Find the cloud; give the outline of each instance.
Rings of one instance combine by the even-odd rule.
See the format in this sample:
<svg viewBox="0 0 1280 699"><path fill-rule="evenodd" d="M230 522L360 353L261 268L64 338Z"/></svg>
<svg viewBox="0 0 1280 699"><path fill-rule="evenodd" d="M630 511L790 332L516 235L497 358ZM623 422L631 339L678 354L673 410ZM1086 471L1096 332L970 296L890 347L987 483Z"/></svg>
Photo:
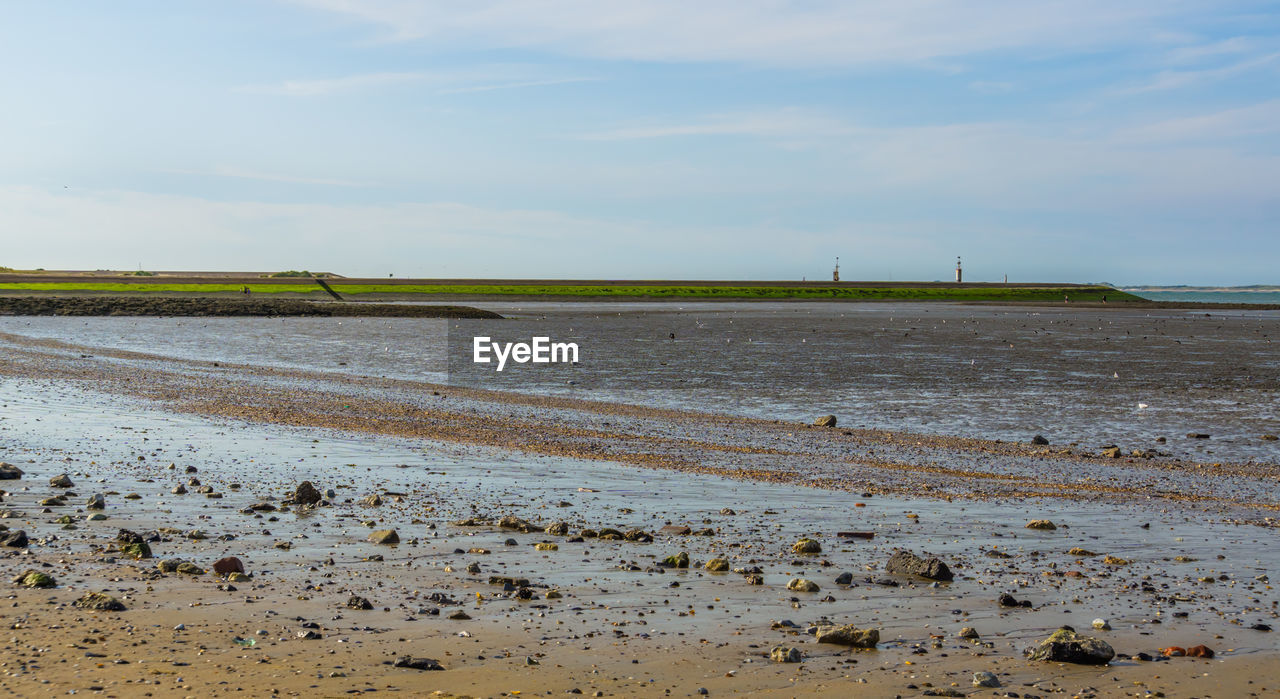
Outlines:
<svg viewBox="0 0 1280 699"><path fill-rule="evenodd" d="M376 87L409 83L423 80L430 76L424 73L406 72L384 72L323 79L295 80L287 80L274 84L240 86L237 91L246 93L280 95L298 97L309 97L324 96Z"/></svg>
<svg viewBox="0 0 1280 699"><path fill-rule="evenodd" d="M340 179L308 177L274 173L267 173L233 167L222 166L211 170L169 169L162 171L170 174L224 177L281 183L347 187L366 187L375 186L375 183Z"/></svg>
<svg viewBox="0 0 1280 699"><path fill-rule="evenodd" d="M493 84L488 84L465 86L439 90L437 94L443 95L452 94L460 94L535 87L553 86L567 84L600 81L600 78L578 77L572 78L521 81Z"/></svg>
<svg viewBox="0 0 1280 699"><path fill-rule="evenodd" d="M1152 0L1119 3L1102 0L1051 0L1030 3L1019 0L977 0L969 3L944 0L811 0L802 4L772 0L649 0L645 2L601 2L594 0L473 0L464 3L409 0L292 0L299 5L344 15L382 29L387 41L428 40L433 46L536 50L578 57L669 62L684 61L741 62L764 65L850 66L913 63L1015 49L1030 49L1040 52L1149 42L1155 24L1188 13L1187 7L1209 7L1206 2L1174 3Z"/></svg>
<svg viewBox="0 0 1280 699"><path fill-rule="evenodd" d="M1154 79L1143 85L1119 91L1129 94L1178 89L1206 83L1217 82L1236 75L1273 66L1280 57L1280 51L1255 57L1217 68L1194 70L1168 70L1157 73Z"/></svg>
<svg viewBox="0 0 1280 699"><path fill-rule="evenodd" d="M813 112L795 108L732 114L709 115L693 122L633 126L582 134L578 138L591 141L621 141L693 136L746 136L784 138L789 139L823 137L846 134L856 130L853 126L837 119Z"/></svg>
<svg viewBox="0 0 1280 699"><path fill-rule="evenodd" d="M1248 106L1177 118L1163 120L1141 126L1124 129L1117 133L1117 140L1137 144L1201 141L1217 142L1238 139L1244 137L1280 133L1280 98Z"/></svg>

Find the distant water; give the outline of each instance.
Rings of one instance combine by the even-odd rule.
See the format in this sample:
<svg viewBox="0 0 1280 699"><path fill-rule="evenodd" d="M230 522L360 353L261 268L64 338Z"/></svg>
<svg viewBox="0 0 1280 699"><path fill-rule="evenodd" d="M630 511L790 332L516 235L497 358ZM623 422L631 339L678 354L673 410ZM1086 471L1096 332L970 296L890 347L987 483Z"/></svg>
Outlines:
<svg viewBox="0 0 1280 699"><path fill-rule="evenodd" d="M1122 290L1153 301L1216 303L1280 304L1280 288L1265 287L1261 288L1200 288L1190 287L1181 289L1138 287L1122 288Z"/></svg>

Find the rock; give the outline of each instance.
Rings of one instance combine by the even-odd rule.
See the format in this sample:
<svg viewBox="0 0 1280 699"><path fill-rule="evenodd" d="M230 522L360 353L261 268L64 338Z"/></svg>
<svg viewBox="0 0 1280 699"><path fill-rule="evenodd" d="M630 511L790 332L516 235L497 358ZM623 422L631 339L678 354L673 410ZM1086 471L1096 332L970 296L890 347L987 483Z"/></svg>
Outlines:
<svg viewBox="0 0 1280 699"><path fill-rule="evenodd" d="M1192 439L1209 439L1211 435L1204 433L1188 433L1185 437Z"/></svg>
<svg viewBox="0 0 1280 699"><path fill-rule="evenodd" d="M757 574L749 574L745 576L746 582L750 585L764 585L764 579L763 575Z"/></svg>
<svg viewBox="0 0 1280 699"><path fill-rule="evenodd" d="M775 662L786 663L797 663L801 662L803 657L802 652L798 648L787 646L776 646L770 652L770 659Z"/></svg>
<svg viewBox="0 0 1280 699"><path fill-rule="evenodd" d="M1106 642L1077 634L1070 626L1063 626L1034 649L1028 649L1027 653L1032 661L1061 662L1089 665L1101 665L1109 662L1116 656L1113 648Z"/></svg>
<svg viewBox="0 0 1280 699"><path fill-rule="evenodd" d="M370 533L367 539L368 541L376 544L387 545L398 544L400 540L395 529L388 529L386 530L378 530Z"/></svg>
<svg viewBox="0 0 1280 699"><path fill-rule="evenodd" d="M960 638L971 640L977 639L980 637L978 632L972 627L965 627L956 635Z"/></svg>
<svg viewBox="0 0 1280 699"><path fill-rule="evenodd" d="M146 541L142 535L127 529L119 529L115 540L122 543L142 543Z"/></svg>
<svg viewBox="0 0 1280 699"><path fill-rule="evenodd" d="M178 564L176 568L176 572L184 574L197 576L206 574L206 571L198 566L190 562L183 561Z"/></svg>
<svg viewBox="0 0 1280 699"><path fill-rule="evenodd" d="M1041 446L1045 446L1049 445L1049 441L1041 435L1035 435L1030 441L1031 445Z"/></svg>
<svg viewBox="0 0 1280 699"><path fill-rule="evenodd" d="M557 590L552 589L545 591L544 598L547 599L561 599L563 596L563 594Z"/></svg>
<svg viewBox="0 0 1280 699"><path fill-rule="evenodd" d="M1033 519L1028 522L1024 528L1046 531L1052 531L1058 528L1054 523L1046 519Z"/></svg>
<svg viewBox="0 0 1280 699"><path fill-rule="evenodd" d="M14 480L19 479L24 475L24 471L10 463L4 462L0 462L0 480Z"/></svg>
<svg viewBox="0 0 1280 699"><path fill-rule="evenodd" d="M0 546L15 548L26 548L29 544L28 536L24 530L16 530L18 531L7 532L0 536Z"/></svg>
<svg viewBox="0 0 1280 699"><path fill-rule="evenodd" d="M12 582L28 588L52 588L57 586L56 579L48 574L32 570L27 570L14 578Z"/></svg>
<svg viewBox="0 0 1280 699"><path fill-rule="evenodd" d="M244 573L232 572L227 576L228 582L247 582L251 580L250 576Z"/></svg>
<svg viewBox="0 0 1280 699"><path fill-rule="evenodd" d="M690 527L682 525L664 525L659 531L664 534L679 536L685 536L689 535L693 532Z"/></svg>
<svg viewBox="0 0 1280 699"><path fill-rule="evenodd" d="M851 585L853 581L853 574L850 572L846 572L839 575L835 580L835 584L840 585Z"/></svg>
<svg viewBox="0 0 1280 699"><path fill-rule="evenodd" d="M372 507L380 506L384 503L378 494L374 493L365 496L358 501L359 505Z"/></svg>
<svg viewBox="0 0 1280 699"><path fill-rule="evenodd" d="M1260 439L1264 441L1277 441L1280 437L1276 435L1272 434L1265 434L1260 436ZM0 474L4 473L3 472L3 466L6 464L0 464ZM4 479L4 476L0 475L0 479Z"/></svg>
<svg viewBox="0 0 1280 699"><path fill-rule="evenodd" d="M541 531L539 528L520 518L510 515L506 515L499 520L498 525L501 528L515 530L527 533L533 533Z"/></svg>
<svg viewBox="0 0 1280 699"><path fill-rule="evenodd" d="M820 643L840 645L861 648L875 648L879 641L880 634L878 629L859 629L852 625L841 625L839 626L819 626L816 633L816 641Z"/></svg>
<svg viewBox="0 0 1280 699"><path fill-rule="evenodd" d="M660 564L665 567L672 568L689 568L689 555L685 552L680 552L679 554L666 557Z"/></svg>
<svg viewBox="0 0 1280 699"><path fill-rule="evenodd" d="M1102 618L1095 618L1091 624L1094 629L1101 630L1111 630L1111 626L1107 620Z"/></svg>
<svg viewBox="0 0 1280 699"><path fill-rule="evenodd" d="M540 542L535 545L535 550L542 551L554 551L558 550L558 544L545 542Z"/></svg>
<svg viewBox="0 0 1280 699"><path fill-rule="evenodd" d="M1122 452L1118 446L1110 446L1102 449L1101 452L1102 456L1108 458L1121 458Z"/></svg>
<svg viewBox="0 0 1280 699"><path fill-rule="evenodd" d="M832 428L836 427L837 419L835 415L826 415L816 419L813 424L819 427L827 427Z"/></svg>
<svg viewBox="0 0 1280 699"><path fill-rule="evenodd" d="M527 578L512 576L491 575L488 580L488 584L495 585L509 586L513 588L528 587L531 583Z"/></svg>
<svg viewBox="0 0 1280 699"><path fill-rule="evenodd" d="M953 575L947 565L935 557L925 559L905 550L900 550L893 555L885 566L885 571L892 574L914 576L939 581L953 581Z"/></svg>
<svg viewBox="0 0 1280 699"><path fill-rule="evenodd" d="M445 669L437 660L426 658L417 658L409 656L401 656L394 661L393 666L399 668L405 668L423 671L441 671Z"/></svg>
<svg viewBox="0 0 1280 699"><path fill-rule="evenodd" d="M794 578L788 582L786 586L788 590L803 592L816 592L821 589L817 584L809 580L802 578Z"/></svg>
<svg viewBox="0 0 1280 699"><path fill-rule="evenodd" d="M731 508L726 507L721 509L720 514L726 516L736 516L736 511Z"/></svg>
<svg viewBox="0 0 1280 699"><path fill-rule="evenodd" d="M1202 645L1199 645L1188 648L1186 651L1186 657L1193 657L1210 659L1215 656L1215 652L1207 646Z"/></svg>
<svg viewBox="0 0 1280 699"><path fill-rule="evenodd" d="M346 602L346 607L357 610L369 610L373 609L373 605L367 598L353 594Z"/></svg>
<svg viewBox="0 0 1280 699"><path fill-rule="evenodd" d="M1186 649L1174 646L1161 649L1160 654L1165 657L1182 657L1186 655Z"/></svg>
<svg viewBox="0 0 1280 699"><path fill-rule="evenodd" d="M86 509L105 509L105 497L99 493L90 496L86 502Z"/></svg>
<svg viewBox="0 0 1280 699"><path fill-rule="evenodd" d="M1097 555L1096 553L1081 547L1072 547L1067 553L1072 556L1081 557L1092 557Z"/></svg>
<svg viewBox="0 0 1280 699"><path fill-rule="evenodd" d="M461 610L457 610L446 617L452 620L469 620L472 618L466 612Z"/></svg>
<svg viewBox="0 0 1280 699"><path fill-rule="evenodd" d="M126 611L126 606L115 598L103 592L90 592L81 597L72 604L77 607L97 611Z"/></svg>
<svg viewBox="0 0 1280 699"><path fill-rule="evenodd" d="M136 543L126 543L121 545L120 549L123 554L137 560L148 559L152 557L152 552L149 546L146 542L138 542Z"/></svg>
<svg viewBox="0 0 1280 699"><path fill-rule="evenodd" d="M1001 683L997 676L990 672L982 671L973 673L972 684L975 687L990 688L997 688L1001 686Z"/></svg>
<svg viewBox="0 0 1280 699"><path fill-rule="evenodd" d="M49 483L50 487L67 488L73 487L74 484L68 474L64 473L57 476L50 478Z"/></svg>
<svg viewBox="0 0 1280 699"><path fill-rule="evenodd" d="M566 536L569 532L569 523L562 521L557 521L547 526L544 531L547 535Z"/></svg>
<svg viewBox="0 0 1280 699"><path fill-rule="evenodd" d="M628 541L643 543L648 543L653 541L653 537L642 529L635 528L628 530L623 534L623 538Z"/></svg>
<svg viewBox="0 0 1280 699"><path fill-rule="evenodd" d="M183 484L179 484L170 489L172 494L180 495L187 494L188 490Z"/></svg>
<svg viewBox="0 0 1280 699"><path fill-rule="evenodd" d="M1032 607L1031 601L1025 600L1018 601L1011 594L1003 593L998 597L998 604L1002 607L1017 607L1028 608Z"/></svg>
<svg viewBox="0 0 1280 699"><path fill-rule="evenodd" d="M797 554L814 554L822 552L821 544L816 540L808 538L802 538L793 544L792 551Z"/></svg>
<svg viewBox="0 0 1280 699"><path fill-rule="evenodd" d="M724 572L730 570L730 565L728 560L723 558L715 558L708 560L704 566L706 570L714 572Z"/></svg>
<svg viewBox="0 0 1280 699"><path fill-rule="evenodd" d="M242 561L236 557L226 557L216 560L212 567L215 574L221 576L228 576L233 573L245 573L245 568Z"/></svg>
<svg viewBox="0 0 1280 699"><path fill-rule="evenodd" d="M1111 555L1107 555L1102 562L1107 565L1119 566L1128 565L1131 561Z"/></svg>
<svg viewBox="0 0 1280 699"><path fill-rule="evenodd" d="M304 481L296 487L292 500L296 504L309 506L314 505L322 500L322 495L310 481Z"/></svg>

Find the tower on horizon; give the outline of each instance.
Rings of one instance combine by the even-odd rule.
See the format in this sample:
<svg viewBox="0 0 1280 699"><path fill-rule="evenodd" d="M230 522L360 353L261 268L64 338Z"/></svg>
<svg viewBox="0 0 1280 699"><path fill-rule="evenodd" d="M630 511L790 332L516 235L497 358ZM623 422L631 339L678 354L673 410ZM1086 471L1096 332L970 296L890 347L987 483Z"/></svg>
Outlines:
<svg viewBox="0 0 1280 699"><path fill-rule="evenodd" d="M961 259L958 255L957 260L957 264L955 270L955 279L956 283L962 283L962 274Z"/></svg>
<svg viewBox="0 0 1280 699"><path fill-rule="evenodd" d="M839 259L837 255L835 265L833 272L833 282L839 282Z"/></svg>

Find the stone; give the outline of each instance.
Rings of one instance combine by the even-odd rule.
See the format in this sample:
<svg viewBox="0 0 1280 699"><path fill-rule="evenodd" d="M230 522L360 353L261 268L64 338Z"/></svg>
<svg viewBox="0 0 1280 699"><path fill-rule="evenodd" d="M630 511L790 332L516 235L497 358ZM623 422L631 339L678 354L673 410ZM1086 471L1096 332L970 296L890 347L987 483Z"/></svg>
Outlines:
<svg viewBox="0 0 1280 699"><path fill-rule="evenodd" d="M90 592L81 597L72 604L77 607L97 611L126 611L126 606L117 599L103 592Z"/></svg>
<svg viewBox="0 0 1280 699"><path fill-rule="evenodd" d="M853 574L850 572L844 572L835 578L835 584L844 586L853 584Z"/></svg>
<svg viewBox="0 0 1280 699"><path fill-rule="evenodd" d="M749 574L745 576L745 581L750 585L764 585L764 579L763 575L757 574Z"/></svg>
<svg viewBox="0 0 1280 699"><path fill-rule="evenodd" d="M770 659L775 662L786 663L798 663L802 661L803 655L799 648L788 646L776 646L770 650Z"/></svg>
<svg viewBox="0 0 1280 699"><path fill-rule="evenodd" d="M376 544L387 545L398 544L400 540L395 529L388 529L386 530L378 530L369 534L368 541Z"/></svg>
<svg viewBox="0 0 1280 699"><path fill-rule="evenodd" d="M628 530L623 534L623 538L628 541L643 543L648 543L653 541L653 536L641 529L636 528Z"/></svg>
<svg viewBox="0 0 1280 699"><path fill-rule="evenodd" d="M497 522L500 528L520 531L526 533L534 533L542 530L521 518L510 515L505 515Z"/></svg>
<svg viewBox="0 0 1280 699"><path fill-rule="evenodd" d="M373 604L367 598L353 594L346 602L346 607L357 610L369 610L373 609Z"/></svg>
<svg viewBox="0 0 1280 699"><path fill-rule="evenodd" d="M875 648L879 641L879 629L860 629L852 625L833 625L831 626L818 626L816 633L816 642L821 643L848 646L858 648Z"/></svg>
<svg viewBox="0 0 1280 699"><path fill-rule="evenodd" d="M236 572L232 572L227 576L228 582L247 582L251 580L251 578L248 574Z"/></svg>
<svg viewBox="0 0 1280 699"><path fill-rule="evenodd" d="M1186 656L1191 657L1211 659L1215 656L1215 652L1207 646L1201 645L1197 645L1186 649Z"/></svg>
<svg viewBox="0 0 1280 699"><path fill-rule="evenodd" d="M1072 547L1067 553L1072 556L1081 557L1092 557L1097 555L1096 553L1081 547Z"/></svg>
<svg viewBox="0 0 1280 699"><path fill-rule="evenodd" d="M970 640L974 640L980 637L979 633L972 627L963 627L957 635L960 638Z"/></svg>
<svg viewBox="0 0 1280 699"><path fill-rule="evenodd" d="M544 531L547 535L566 536L569 532L569 523L562 521L557 521L547 526Z"/></svg>
<svg viewBox="0 0 1280 699"><path fill-rule="evenodd" d="M0 538L0 546L15 548L26 548L29 544L28 536L24 530L16 530L18 531L5 532Z"/></svg>
<svg viewBox="0 0 1280 699"><path fill-rule="evenodd" d="M67 488L73 487L74 484L68 474L64 473L57 476L50 478L49 483L50 487Z"/></svg>
<svg viewBox="0 0 1280 699"><path fill-rule="evenodd" d="M1160 654L1165 657L1182 657L1186 655L1186 649L1174 646L1161 649Z"/></svg>
<svg viewBox="0 0 1280 699"><path fill-rule="evenodd" d="M809 580L802 578L794 578L787 583L787 590L802 592L816 592L821 589L817 584Z"/></svg>
<svg viewBox="0 0 1280 699"><path fill-rule="evenodd" d="M1018 600L1008 593L1002 593L998 599L998 603L1001 607L1018 608L1016 607L1029 608L1032 606L1031 602L1027 600Z"/></svg>
<svg viewBox="0 0 1280 699"><path fill-rule="evenodd" d="M721 509L720 514L726 516L736 516L736 511L731 508L726 507Z"/></svg>
<svg viewBox="0 0 1280 699"><path fill-rule="evenodd" d="M207 572L198 566L190 562L183 561L178 564L176 568L176 572L189 575L203 575Z"/></svg>
<svg viewBox="0 0 1280 699"><path fill-rule="evenodd" d="M1111 626L1107 620L1102 618L1095 618L1091 624L1094 629L1099 630L1111 630Z"/></svg>
<svg viewBox="0 0 1280 699"><path fill-rule="evenodd" d="M680 552L679 554L666 557L661 563L664 567L673 568L689 568L689 556L687 552Z"/></svg>
<svg viewBox="0 0 1280 699"><path fill-rule="evenodd" d="M832 428L836 427L837 419L835 415L826 415L816 419L813 424L818 427L825 427Z"/></svg>
<svg viewBox="0 0 1280 699"><path fill-rule="evenodd" d="M393 666L399 668L415 669L421 671L441 671L445 669L437 660L426 658L417 658L409 656L401 656L394 661Z"/></svg>
<svg viewBox="0 0 1280 699"><path fill-rule="evenodd" d="M14 480L19 479L24 475L24 471L10 463L4 462L0 462L0 480Z"/></svg>
<svg viewBox="0 0 1280 699"><path fill-rule="evenodd" d="M52 576L38 571L28 570L13 578L12 582L28 588L52 588L57 586L56 579Z"/></svg>
<svg viewBox="0 0 1280 699"><path fill-rule="evenodd" d="M1119 566L1128 565L1131 561L1111 555L1107 555L1102 562L1107 565Z"/></svg>
<svg viewBox="0 0 1280 699"><path fill-rule="evenodd" d="M219 559L213 563L212 567L215 574L221 576L228 576L233 573L246 573L245 568L242 561L237 557L232 556Z"/></svg>
<svg viewBox="0 0 1280 699"><path fill-rule="evenodd" d="M123 554L137 560L148 559L152 557L152 552L147 542L137 542L135 543L126 543L121 545L120 549Z"/></svg>
<svg viewBox="0 0 1280 699"><path fill-rule="evenodd" d="M972 684L974 687L989 688L997 688L1001 686L1001 683L997 676L990 672L982 671L973 673Z"/></svg>
<svg viewBox="0 0 1280 699"><path fill-rule="evenodd" d="M323 499L322 495L310 481L304 481L296 487L292 500L295 504L306 505L314 505L318 503Z"/></svg>
<svg viewBox="0 0 1280 699"><path fill-rule="evenodd" d="M1041 435L1034 435L1030 442L1032 445L1041 446L1045 446L1049 445L1049 441Z"/></svg>
<svg viewBox="0 0 1280 699"><path fill-rule="evenodd" d="M724 572L730 570L730 565L728 560L723 558L714 558L707 561L704 566L706 570L714 572Z"/></svg>
<svg viewBox="0 0 1280 699"><path fill-rule="evenodd" d="M1036 661L1059 662L1088 665L1101 665L1109 663L1115 656L1115 650L1106 642L1077 634L1071 626L1063 626L1036 647L1027 651L1029 658Z"/></svg>
<svg viewBox="0 0 1280 699"><path fill-rule="evenodd" d="M183 484L179 484L170 489L171 494L181 495L189 493L187 489Z"/></svg>
<svg viewBox="0 0 1280 699"><path fill-rule="evenodd" d="M358 502L359 505L371 507L381 506L383 502L381 498L378 494L374 493L362 497Z"/></svg>
<svg viewBox="0 0 1280 699"><path fill-rule="evenodd" d="M119 529L116 536L116 541L123 543L143 543L146 541L142 535L127 529Z"/></svg>
<svg viewBox="0 0 1280 699"><path fill-rule="evenodd" d="M792 551L797 554L814 554L822 552L821 544L816 540L808 538L802 538L793 544Z"/></svg>
<svg viewBox="0 0 1280 699"><path fill-rule="evenodd" d="M98 493L92 495L86 500L86 509L105 509L105 499L103 494Z"/></svg>
<svg viewBox="0 0 1280 699"><path fill-rule="evenodd" d="M1025 528L1046 531L1052 531L1057 529L1057 526L1049 520L1045 519L1032 519L1025 526Z"/></svg>
<svg viewBox="0 0 1280 699"><path fill-rule="evenodd" d="M540 542L535 545L535 549L539 551L554 551L558 550L558 544L545 542Z"/></svg>
<svg viewBox="0 0 1280 699"><path fill-rule="evenodd" d="M899 550L893 554L885 567L885 571L892 574L914 576L937 581L953 581L953 575L948 566L936 557L923 558L905 550Z"/></svg>
<svg viewBox="0 0 1280 699"><path fill-rule="evenodd" d="M470 620L472 617L465 612L466 611L458 610L448 615L447 619L448 618L452 620Z"/></svg>

